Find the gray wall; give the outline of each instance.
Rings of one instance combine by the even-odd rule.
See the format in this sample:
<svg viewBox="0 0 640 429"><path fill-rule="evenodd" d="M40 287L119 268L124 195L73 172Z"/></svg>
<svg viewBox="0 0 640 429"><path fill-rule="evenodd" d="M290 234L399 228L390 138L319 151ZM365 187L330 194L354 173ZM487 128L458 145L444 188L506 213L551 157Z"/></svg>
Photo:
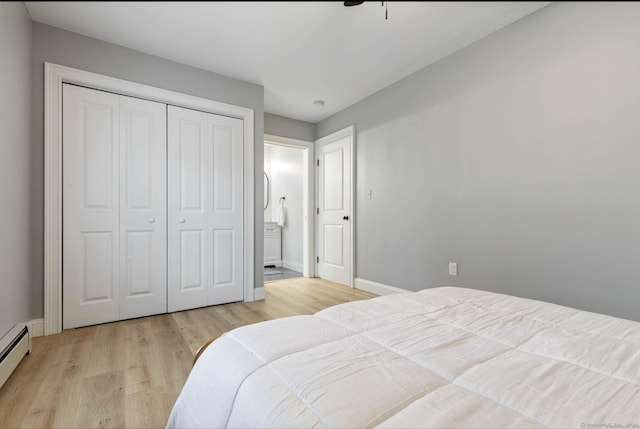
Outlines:
<svg viewBox="0 0 640 429"><path fill-rule="evenodd" d="M31 246L31 267L34 275L32 309L32 317L43 317L43 114L44 62L50 62L174 91L254 109L255 131L255 152L254 164L260 174L255 174L255 287L261 287L263 283L263 215L262 207L263 195L262 185L264 92L262 86L230 78L98 40L37 23L33 23L33 47L32 100L33 132L31 142L31 181L36 185L32 187Z"/></svg>
<svg viewBox="0 0 640 429"><path fill-rule="evenodd" d="M31 285L39 281L31 275L31 263L29 219L31 210L30 201L30 133L30 112L31 28L31 21L23 2L0 2L0 188L0 199L2 207L0 211L0 338L18 322L27 322L30 318L29 307L30 303Z"/></svg>
<svg viewBox="0 0 640 429"><path fill-rule="evenodd" d="M265 113L264 116L264 133L266 134L312 142L315 140L315 124L276 115Z"/></svg>
<svg viewBox="0 0 640 429"><path fill-rule="evenodd" d="M447 285L487 289L640 320L640 99L640 3L570 3L556 3L408 77L318 124L318 137L355 123L357 133L357 277L411 290ZM448 277L448 261L458 262L459 277ZM373 199L364 200L365 190L371 187Z"/></svg>

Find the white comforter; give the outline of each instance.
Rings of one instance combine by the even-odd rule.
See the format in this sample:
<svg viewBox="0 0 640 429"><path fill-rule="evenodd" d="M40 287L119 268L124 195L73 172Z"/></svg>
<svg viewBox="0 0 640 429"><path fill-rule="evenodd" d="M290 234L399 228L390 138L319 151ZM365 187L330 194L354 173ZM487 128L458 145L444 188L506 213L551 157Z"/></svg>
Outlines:
<svg viewBox="0 0 640 429"><path fill-rule="evenodd" d="M333 428L488 427L640 427L640 323L536 301L469 289L447 287L381 297L331 307L312 316L283 318L235 329L219 338L205 351L193 369L171 413L167 427L271 427L280 428L329 427Z"/></svg>

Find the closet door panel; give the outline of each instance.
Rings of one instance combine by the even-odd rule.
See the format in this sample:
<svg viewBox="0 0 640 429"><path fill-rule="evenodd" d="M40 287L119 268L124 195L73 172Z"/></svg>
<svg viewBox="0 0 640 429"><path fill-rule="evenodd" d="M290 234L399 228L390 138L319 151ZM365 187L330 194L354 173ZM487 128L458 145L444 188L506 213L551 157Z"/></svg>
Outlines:
<svg viewBox="0 0 640 429"><path fill-rule="evenodd" d="M209 291L209 305L243 300L243 176L243 129L241 120L220 116L212 115L209 119L212 142L212 194L209 218L212 242L212 278Z"/></svg>
<svg viewBox="0 0 640 429"><path fill-rule="evenodd" d="M243 124L241 120L176 107L168 106L168 199L169 263L168 308L172 311L243 300L243 176Z"/></svg>
<svg viewBox="0 0 640 429"><path fill-rule="evenodd" d="M66 329L117 320L119 316L119 268L118 263L119 241L119 201L118 197L119 177L119 136L118 95L64 84L63 89L63 229L63 329Z"/></svg>
<svg viewBox="0 0 640 429"><path fill-rule="evenodd" d="M207 138L206 127L206 114L168 105L168 267L168 311L178 311L207 305L207 286L209 279L206 267L209 256L206 233L207 229L206 197L205 188L209 180L210 168L207 162L210 149L210 143Z"/></svg>
<svg viewBox="0 0 640 429"><path fill-rule="evenodd" d="M113 263L114 245L114 234L108 230L104 232L82 232L82 251L79 262L82 267L81 292L82 292L81 305L86 304L98 304L102 303L109 304L113 301L116 290L113 286L117 280L113 275L116 271Z"/></svg>
<svg viewBox="0 0 640 429"><path fill-rule="evenodd" d="M181 258L180 263L181 268L180 287L180 291L199 290L204 290L205 274L203 257L204 253L204 239L202 230L180 230L180 254Z"/></svg>
<svg viewBox="0 0 640 429"><path fill-rule="evenodd" d="M154 266L153 249L154 245L153 241L153 231L127 231L124 233L121 257L124 262L124 270L125 276L123 286L125 300L136 297L140 298L153 293L154 282L153 275Z"/></svg>
<svg viewBox="0 0 640 429"><path fill-rule="evenodd" d="M120 295L121 299L120 312L120 319L139 317L166 312L166 254L166 105L130 97L120 96L120 253Z"/></svg>
<svg viewBox="0 0 640 429"><path fill-rule="evenodd" d="M229 229L218 229L213 231L213 287L221 287L232 284L235 279L233 267L235 266L234 231Z"/></svg>
<svg viewBox="0 0 640 429"><path fill-rule="evenodd" d="M233 212L235 203L234 198L234 173L235 168L234 164L233 129L214 126L212 139L213 143L212 160L214 174L212 178L213 184L212 188L213 192L212 198L213 204L212 208L214 213L226 213Z"/></svg>
<svg viewBox="0 0 640 429"><path fill-rule="evenodd" d="M178 126L178 148L177 152L179 159L179 191L180 211L184 212L203 213L204 203L203 186L204 176L206 167L204 163L203 153L208 149L204 137L203 123L181 119Z"/></svg>

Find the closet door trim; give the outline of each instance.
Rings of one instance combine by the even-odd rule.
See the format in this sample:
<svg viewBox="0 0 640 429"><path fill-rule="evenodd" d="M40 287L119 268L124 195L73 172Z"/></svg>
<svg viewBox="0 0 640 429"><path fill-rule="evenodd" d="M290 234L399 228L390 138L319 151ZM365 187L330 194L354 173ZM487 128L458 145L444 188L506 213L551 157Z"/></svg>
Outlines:
<svg viewBox="0 0 640 429"><path fill-rule="evenodd" d="M215 101L127 81L51 63L45 63L45 137L45 169L44 174L45 190L44 215L44 334L49 335L61 332L62 326L62 83L69 83L130 96L220 115L236 118L243 120L244 186L244 241L243 246L244 302L254 301L254 268L255 264L254 231L254 110L248 108Z"/></svg>

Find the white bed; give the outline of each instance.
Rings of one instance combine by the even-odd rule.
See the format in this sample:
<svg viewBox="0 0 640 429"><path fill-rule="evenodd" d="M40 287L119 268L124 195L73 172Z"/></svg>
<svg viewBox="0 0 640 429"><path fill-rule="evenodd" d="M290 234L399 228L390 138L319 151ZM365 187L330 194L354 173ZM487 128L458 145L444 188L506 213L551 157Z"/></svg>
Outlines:
<svg viewBox="0 0 640 429"><path fill-rule="evenodd" d="M392 428L429 427L583 427L640 427L640 323L537 301L476 290L447 287L386 296L339 305L308 316L284 318L242 327L223 335L204 351L193 369L170 415L167 427L305 428L310 427L352 428L367 427Z"/></svg>

